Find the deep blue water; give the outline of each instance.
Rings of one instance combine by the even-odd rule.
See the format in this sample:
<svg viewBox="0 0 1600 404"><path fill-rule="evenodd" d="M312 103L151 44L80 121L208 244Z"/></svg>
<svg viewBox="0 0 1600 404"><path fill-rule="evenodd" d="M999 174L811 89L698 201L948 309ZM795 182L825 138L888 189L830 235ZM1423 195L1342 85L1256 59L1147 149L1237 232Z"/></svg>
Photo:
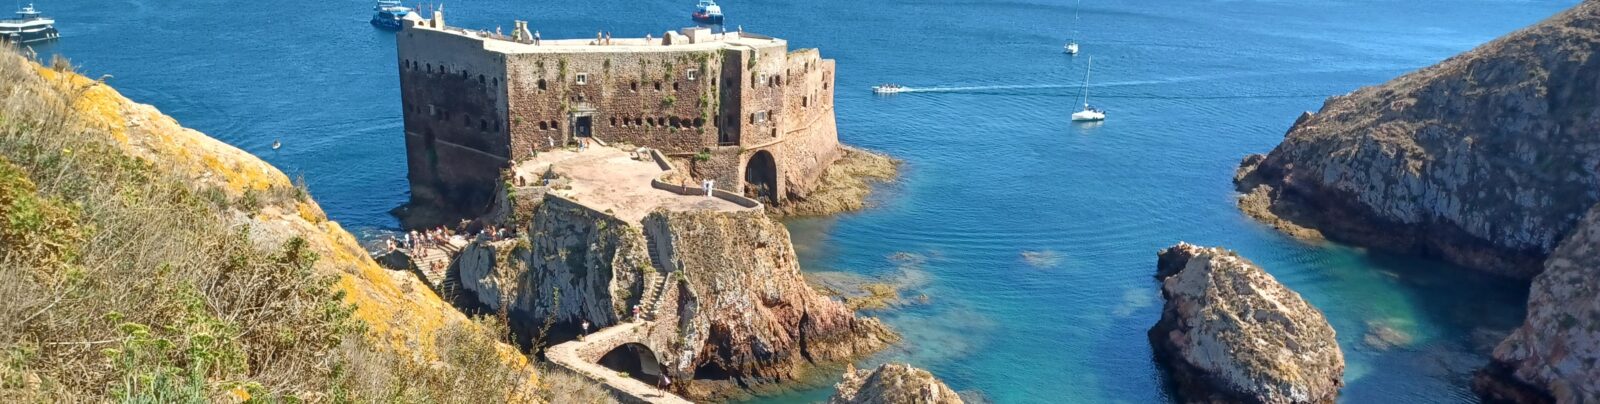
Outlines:
<svg viewBox="0 0 1600 404"><path fill-rule="evenodd" d="M1466 384L1495 335L1518 324L1526 286L1468 274L1439 263L1334 245L1306 245L1243 217L1233 208L1230 174L1241 155L1270 150L1300 111L1318 109L1323 99L1430 64L1568 7L1576 1L1085 1L1078 36L1084 51L1074 58L1059 53L1072 21L1072 1L725 1L728 25L787 38L793 47L818 47L838 64L837 112L842 140L906 160L904 177L875 196L877 207L858 214L790 222L804 265L820 279L861 278L897 282L908 297L926 293L928 303L877 313L907 336L903 345L874 360L904 360L932 371L960 391L975 391L995 402L1156 402L1168 400L1144 333L1160 314L1153 253L1180 240L1237 249L1324 310L1339 333L1348 362L1345 402L1452 402L1473 400ZM407 199L393 37L366 24L370 1L40 1L39 8L57 17L64 38L40 50L63 53L92 74L113 74L112 83L132 99L156 105L185 124L250 151L303 178L330 215L361 235L395 227L386 211ZM693 1L615 0L536 2L496 0L446 3L450 24L488 29L526 18L547 38L593 36L597 29L634 37L684 26ZM1069 124L1087 58L1095 58L1092 101L1112 113L1104 125ZM1389 325L1413 337L1411 344L1382 351L1362 343L1370 321ZM882 82L949 90L876 97L866 89ZM827 396L825 388L764 400L801 403Z"/></svg>

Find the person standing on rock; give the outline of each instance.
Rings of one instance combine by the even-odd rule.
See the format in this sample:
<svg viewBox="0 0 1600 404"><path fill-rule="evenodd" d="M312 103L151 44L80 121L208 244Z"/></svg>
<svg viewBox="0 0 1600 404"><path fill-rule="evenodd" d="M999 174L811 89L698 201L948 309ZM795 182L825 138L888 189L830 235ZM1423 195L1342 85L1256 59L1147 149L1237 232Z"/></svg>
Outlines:
<svg viewBox="0 0 1600 404"><path fill-rule="evenodd" d="M634 305L632 309L633 315L633 321L635 321L636 322L640 320L640 309L638 305Z"/></svg>
<svg viewBox="0 0 1600 404"><path fill-rule="evenodd" d="M670 386L671 382L665 370L663 370L659 378L657 387L663 390L668 390Z"/></svg>
<svg viewBox="0 0 1600 404"><path fill-rule="evenodd" d="M587 335L590 324L586 319L581 322L582 333L580 336L580 340L585 340Z"/></svg>

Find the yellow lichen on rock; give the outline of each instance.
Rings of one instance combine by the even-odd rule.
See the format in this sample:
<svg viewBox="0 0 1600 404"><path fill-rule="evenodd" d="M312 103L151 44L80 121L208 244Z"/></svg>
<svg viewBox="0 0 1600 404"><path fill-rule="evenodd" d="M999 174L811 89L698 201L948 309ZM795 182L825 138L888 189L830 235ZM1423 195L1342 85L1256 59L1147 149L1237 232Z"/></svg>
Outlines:
<svg viewBox="0 0 1600 404"><path fill-rule="evenodd" d="M155 168L188 178L197 184L214 186L233 198L259 198L260 210L244 224L261 233L300 236L321 257L315 265L318 272L338 275L336 286L355 307L355 316L367 325L368 339L376 345L411 354L418 360L430 361L439 359L433 345L440 330L448 325L471 321L410 274L382 269L347 231L336 222L327 220L321 208L309 198L271 198L261 191L283 190L291 193L296 187L283 172L247 152L183 126L151 106L133 102L102 83L74 73L39 66L38 72L50 83L80 95L72 106L90 124L106 129L126 152L151 163ZM502 359L520 366L528 362L514 347L500 343Z"/></svg>

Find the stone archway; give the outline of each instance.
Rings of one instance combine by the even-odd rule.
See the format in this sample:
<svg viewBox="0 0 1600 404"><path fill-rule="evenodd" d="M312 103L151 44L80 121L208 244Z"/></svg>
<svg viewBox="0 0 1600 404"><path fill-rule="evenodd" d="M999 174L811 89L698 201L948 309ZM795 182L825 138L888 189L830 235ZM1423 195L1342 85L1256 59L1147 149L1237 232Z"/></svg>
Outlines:
<svg viewBox="0 0 1600 404"><path fill-rule="evenodd" d="M626 373L632 378L646 383L653 386L657 384L660 379L663 368L655 352L641 343L628 342L618 346L605 354L598 360L599 364L613 370Z"/></svg>
<svg viewBox="0 0 1600 404"><path fill-rule="evenodd" d="M778 174L776 162L774 156L768 150L762 150L754 153L746 163L744 175L744 191L747 196L769 203L776 203L778 199Z"/></svg>

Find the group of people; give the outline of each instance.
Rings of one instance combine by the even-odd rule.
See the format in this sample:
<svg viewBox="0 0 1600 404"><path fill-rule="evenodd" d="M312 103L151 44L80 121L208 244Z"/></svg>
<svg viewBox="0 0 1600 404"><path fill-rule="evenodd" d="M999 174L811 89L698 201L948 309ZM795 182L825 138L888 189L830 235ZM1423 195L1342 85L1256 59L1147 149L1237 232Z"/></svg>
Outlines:
<svg viewBox="0 0 1600 404"><path fill-rule="evenodd" d="M448 242L448 241L453 234L445 226L439 226L433 229L412 230L404 235L404 239L398 242L399 245L409 251L411 255L421 258L425 258L427 254L427 248L441 246ZM391 250L395 249L396 241L392 236L389 241Z"/></svg>

